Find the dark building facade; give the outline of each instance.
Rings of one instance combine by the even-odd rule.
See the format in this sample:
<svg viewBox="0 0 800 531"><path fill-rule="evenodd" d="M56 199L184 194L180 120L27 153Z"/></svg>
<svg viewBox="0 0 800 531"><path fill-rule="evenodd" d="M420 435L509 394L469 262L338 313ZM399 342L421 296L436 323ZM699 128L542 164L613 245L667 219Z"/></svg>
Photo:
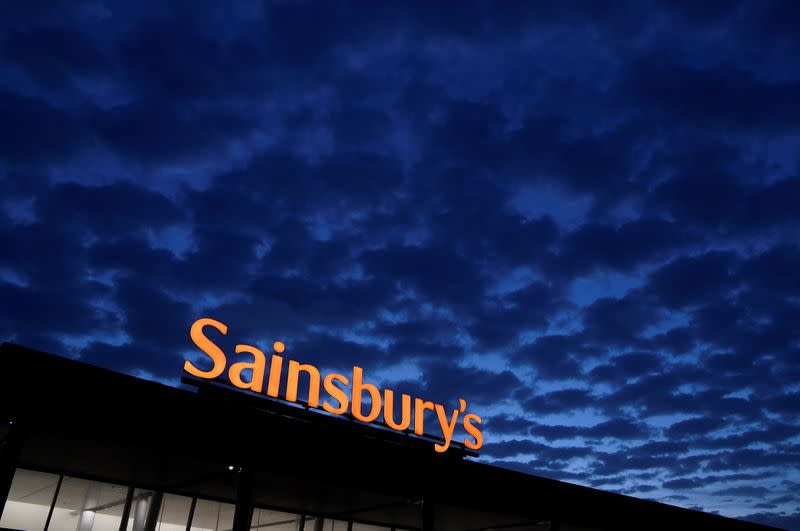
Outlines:
<svg viewBox="0 0 800 531"><path fill-rule="evenodd" d="M59 531L363 531L415 530L430 531L647 529L704 530L769 529L759 525L524 474L467 459L461 447L437 454L427 441L209 384L192 389L174 388L7 343L0 346L0 415L3 420L0 483L1 528Z"/></svg>

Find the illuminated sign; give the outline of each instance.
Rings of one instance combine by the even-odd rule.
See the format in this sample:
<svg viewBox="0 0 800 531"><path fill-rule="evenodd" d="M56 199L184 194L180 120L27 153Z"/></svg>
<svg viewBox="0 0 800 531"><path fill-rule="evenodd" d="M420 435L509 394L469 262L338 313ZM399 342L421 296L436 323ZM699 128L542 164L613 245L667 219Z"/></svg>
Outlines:
<svg viewBox="0 0 800 531"><path fill-rule="evenodd" d="M357 420L367 423L379 422L382 413L383 423L394 430L405 432L410 429L413 420L413 433L425 436L425 411L435 412L444 442L434 445L436 452L445 452L450 446L460 417L466 435L463 442L468 449L477 450L483 445L483 437L480 428L481 418L474 414L465 414L467 406L465 399L459 399L459 407L449 412L442 405L420 399L403 393L400 398L400 421L396 420L395 412L394 391L386 389L381 392L375 385L364 382L363 368L354 366L351 377L335 373L328 374L323 377L315 366L289 360L285 388L285 400L297 402L300 374L305 373L309 378L307 405L335 415L350 415ZM209 318L201 318L194 322L190 331L191 340L213 361L213 367L206 371L199 369L186 359L183 369L191 375L203 379L213 380L223 375L226 371L229 382L238 388L278 398L285 359L281 356L285 349L283 342L275 342L267 373L267 358L260 349L244 344L235 345L235 353L252 355L252 361L235 362L229 366L225 353L205 335L204 328L211 327L226 336L228 328L225 324ZM244 371L251 371L249 379L244 377ZM320 398L321 390L325 391L328 397Z"/></svg>

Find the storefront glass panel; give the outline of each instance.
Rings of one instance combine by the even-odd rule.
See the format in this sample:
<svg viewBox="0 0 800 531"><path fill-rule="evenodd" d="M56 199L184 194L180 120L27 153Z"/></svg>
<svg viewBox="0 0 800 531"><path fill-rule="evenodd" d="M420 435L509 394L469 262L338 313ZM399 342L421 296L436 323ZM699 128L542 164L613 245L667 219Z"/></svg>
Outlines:
<svg viewBox="0 0 800 531"><path fill-rule="evenodd" d="M134 490L126 531L143 531L146 527L146 521L150 512L150 504L155 503L160 503L158 517L154 529L158 531L185 531L189 516L192 498L170 494L160 495L154 491L139 489Z"/></svg>
<svg viewBox="0 0 800 531"><path fill-rule="evenodd" d="M353 531L387 531L391 528L358 523L353 523Z"/></svg>
<svg viewBox="0 0 800 531"><path fill-rule="evenodd" d="M98 482L65 476L55 504L48 531L118 531L127 495L128 488L124 486Z"/></svg>
<svg viewBox="0 0 800 531"><path fill-rule="evenodd" d="M263 509L254 509L251 523L251 529L265 531L298 531L301 519L299 515L291 513L282 512Z"/></svg>
<svg viewBox="0 0 800 531"><path fill-rule="evenodd" d="M194 514L191 525L191 531L227 531L232 529L235 506L232 504L217 502L208 500L198 499L196 505Z"/></svg>
<svg viewBox="0 0 800 531"><path fill-rule="evenodd" d="M118 531L129 493L129 487L66 476L62 477L60 487L58 475L18 469L0 523L0 528L31 531L44 531L52 505L52 514L46 531ZM154 527L155 531L185 531L191 517L191 531L231 531L235 509L234 504L197 498L192 513L192 498L178 495L137 488L130 492L130 507L125 531L144 531L147 527L147 519L152 517L156 506L157 521ZM348 531L348 520L322 518L260 508L254 508L251 522L251 530L268 531L301 531L301 522L303 531ZM391 528L353 522L351 531L387 531Z"/></svg>
<svg viewBox="0 0 800 531"><path fill-rule="evenodd" d="M161 510L156 528L156 531L185 531L191 508L192 498L170 494L165 494L163 498Z"/></svg>
<svg viewBox="0 0 800 531"><path fill-rule="evenodd" d="M326 519L323 528L324 531L347 531L348 526L348 522L343 520Z"/></svg>
<svg viewBox="0 0 800 531"><path fill-rule="evenodd" d="M15 473L7 501L0 519L0 527L10 529L21 529L33 531L43 531L59 479L59 475L21 469L17 469Z"/></svg>

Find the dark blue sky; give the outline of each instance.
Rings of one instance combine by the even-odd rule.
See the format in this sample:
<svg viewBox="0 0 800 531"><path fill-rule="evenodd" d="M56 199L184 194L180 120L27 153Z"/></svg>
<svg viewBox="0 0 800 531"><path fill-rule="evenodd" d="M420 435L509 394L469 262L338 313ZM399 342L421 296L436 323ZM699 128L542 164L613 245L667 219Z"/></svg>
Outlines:
<svg viewBox="0 0 800 531"><path fill-rule="evenodd" d="M282 338L291 357L342 371L359 362L373 381L444 401L463 396L488 422L481 460L567 481L800 529L800 178L800 14L797 2L502 2L339 3L255 2L115 2L71 1L3 3L0 17L0 338L175 384L183 358L194 352L187 329L198 316L214 317L230 326L229 340L267 347Z"/></svg>

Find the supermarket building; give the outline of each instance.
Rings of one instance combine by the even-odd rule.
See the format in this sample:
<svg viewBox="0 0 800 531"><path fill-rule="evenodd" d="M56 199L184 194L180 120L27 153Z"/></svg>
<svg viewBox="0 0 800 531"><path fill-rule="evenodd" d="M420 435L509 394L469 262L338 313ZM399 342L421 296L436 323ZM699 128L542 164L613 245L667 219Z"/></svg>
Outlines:
<svg viewBox="0 0 800 531"><path fill-rule="evenodd" d="M0 500L2 529L62 531L365 531L613 530L620 529L728 530L771 529L764 526L508 470L469 459L475 450L456 440L444 452L434 449L433 439L318 412L308 407L197 378L184 388L166 386L5 342L0 348Z"/></svg>

